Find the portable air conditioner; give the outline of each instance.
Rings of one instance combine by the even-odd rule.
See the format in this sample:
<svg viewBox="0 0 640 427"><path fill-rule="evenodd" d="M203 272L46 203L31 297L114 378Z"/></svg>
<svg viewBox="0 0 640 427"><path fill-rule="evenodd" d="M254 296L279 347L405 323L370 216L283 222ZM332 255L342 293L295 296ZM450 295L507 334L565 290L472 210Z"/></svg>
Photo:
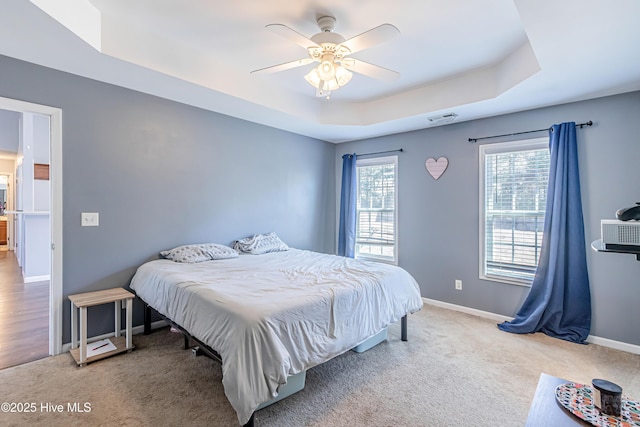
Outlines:
<svg viewBox="0 0 640 427"><path fill-rule="evenodd" d="M601 220L601 236L605 249L616 250L629 250L633 252L637 252L640 251L640 221Z"/></svg>

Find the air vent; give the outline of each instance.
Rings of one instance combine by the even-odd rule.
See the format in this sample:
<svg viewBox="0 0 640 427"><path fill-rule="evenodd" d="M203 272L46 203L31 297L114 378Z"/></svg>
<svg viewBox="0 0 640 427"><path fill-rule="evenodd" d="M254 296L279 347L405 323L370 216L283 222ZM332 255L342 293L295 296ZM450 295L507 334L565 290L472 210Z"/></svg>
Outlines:
<svg viewBox="0 0 640 427"><path fill-rule="evenodd" d="M429 123L429 125L436 125L443 124L451 122L457 118L457 114L453 113L447 113L442 115L429 117L428 116L427 120Z"/></svg>

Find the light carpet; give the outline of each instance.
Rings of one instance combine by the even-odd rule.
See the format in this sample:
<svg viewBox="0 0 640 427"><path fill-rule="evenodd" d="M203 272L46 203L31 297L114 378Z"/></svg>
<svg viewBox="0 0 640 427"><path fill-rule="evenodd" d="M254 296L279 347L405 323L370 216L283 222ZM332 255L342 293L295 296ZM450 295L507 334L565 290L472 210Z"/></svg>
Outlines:
<svg viewBox="0 0 640 427"><path fill-rule="evenodd" d="M546 373L576 382L590 383L592 378L604 378L621 385L625 395L640 399L640 356L595 345L579 345L537 334L517 335L499 331L494 321L425 304L423 310L409 317L409 342L401 342L399 324L390 327L388 340L364 353L348 352L307 372L306 387L300 392L256 413L256 427L310 426L523 426L541 373ZM13 409L36 409L32 412L0 412L0 426L76 426L238 426L236 415L226 399L221 382L221 367L215 362L182 349L182 337L165 327L148 336L134 335L136 350L78 368L68 353L0 371L0 402L13 402ZM85 412L72 411L74 404Z"/></svg>

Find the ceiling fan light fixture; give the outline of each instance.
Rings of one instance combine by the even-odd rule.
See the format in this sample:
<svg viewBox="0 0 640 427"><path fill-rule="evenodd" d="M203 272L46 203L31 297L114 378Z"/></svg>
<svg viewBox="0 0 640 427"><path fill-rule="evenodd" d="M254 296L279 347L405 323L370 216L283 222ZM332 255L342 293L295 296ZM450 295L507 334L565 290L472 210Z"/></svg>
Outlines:
<svg viewBox="0 0 640 427"><path fill-rule="evenodd" d="M335 79L339 87L341 87L345 85L351 80L353 73L348 70L344 67L340 65L339 64L336 68Z"/></svg>
<svg viewBox="0 0 640 427"><path fill-rule="evenodd" d="M321 80L327 81L331 80L335 77L336 73L336 65L334 62L334 57L331 53L327 53L322 56L320 65L317 68L317 72Z"/></svg>
<svg viewBox="0 0 640 427"><path fill-rule="evenodd" d="M305 75L305 80L312 86L316 88L321 88L321 83L322 81L318 73L317 67L314 67L310 72Z"/></svg>
<svg viewBox="0 0 640 427"><path fill-rule="evenodd" d="M332 79L324 81L324 89L332 91L336 90L345 85L351 80L352 73L345 68L337 64L335 75Z"/></svg>
<svg viewBox="0 0 640 427"><path fill-rule="evenodd" d="M312 86L322 91L333 91L347 84L351 79L353 74L343 66L332 63L334 70L333 77L325 80L322 76L321 70L322 64L314 68L305 76L305 80Z"/></svg>
<svg viewBox="0 0 640 427"><path fill-rule="evenodd" d="M323 89L326 91L333 91L339 89L340 87L337 82L335 78L330 80L324 81L324 84Z"/></svg>

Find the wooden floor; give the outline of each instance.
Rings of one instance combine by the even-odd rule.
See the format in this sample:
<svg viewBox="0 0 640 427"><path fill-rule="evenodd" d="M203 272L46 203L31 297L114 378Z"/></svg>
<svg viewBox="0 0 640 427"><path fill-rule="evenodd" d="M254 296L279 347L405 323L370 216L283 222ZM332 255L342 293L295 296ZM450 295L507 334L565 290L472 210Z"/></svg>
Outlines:
<svg viewBox="0 0 640 427"><path fill-rule="evenodd" d="M13 251L0 250L0 369L40 359L48 356L49 286L49 281L29 283L23 283L21 271Z"/></svg>

